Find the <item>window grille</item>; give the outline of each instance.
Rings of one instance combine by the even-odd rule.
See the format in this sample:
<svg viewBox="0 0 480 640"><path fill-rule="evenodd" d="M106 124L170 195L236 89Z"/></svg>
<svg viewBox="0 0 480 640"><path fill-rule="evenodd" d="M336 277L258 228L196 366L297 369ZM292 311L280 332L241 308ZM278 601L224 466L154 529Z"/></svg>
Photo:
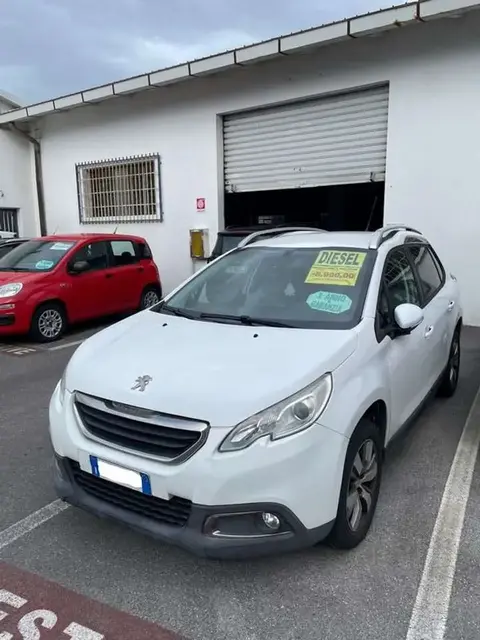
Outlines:
<svg viewBox="0 0 480 640"><path fill-rule="evenodd" d="M80 219L81 223L142 222L163 221L160 180L160 157L156 155L146 155L76 165L77 185Z"/></svg>
<svg viewBox="0 0 480 640"><path fill-rule="evenodd" d="M0 208L0 231L12 233L17 237L19 233L18 214L18 209Z"/></svg>

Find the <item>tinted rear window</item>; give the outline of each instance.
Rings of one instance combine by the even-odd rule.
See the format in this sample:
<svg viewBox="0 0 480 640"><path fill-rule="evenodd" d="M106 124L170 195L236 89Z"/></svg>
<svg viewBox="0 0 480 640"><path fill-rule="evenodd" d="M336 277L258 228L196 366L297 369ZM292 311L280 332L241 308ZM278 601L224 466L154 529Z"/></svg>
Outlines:
<svg viewBox="0 0 480 640"><path fill-rule="evenodd" d="M237 247L239 243L247 234L243 236L241 235L219 235L213 251L213 254L218 256L227 252Z"/></svg>

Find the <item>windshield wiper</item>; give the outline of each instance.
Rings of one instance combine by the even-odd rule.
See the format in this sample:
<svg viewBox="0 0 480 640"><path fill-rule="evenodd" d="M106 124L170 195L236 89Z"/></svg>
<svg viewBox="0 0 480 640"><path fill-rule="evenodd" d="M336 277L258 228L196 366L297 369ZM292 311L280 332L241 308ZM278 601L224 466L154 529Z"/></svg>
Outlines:
<svg viewBox="0 0 480 640"><path fill-rule="evenodd" d="M242 324L254 325L271 327L290 328L295 328L295 326L291 324L285 322L268 319L259 318L248 316L240 316Z"/></svg>
<svg viewBox="0 0 480 640"><path fill-rule="evenodd" d="M170 306L167 304L163 304L155 309L156 312L160 312L164 311L172 314L179 317L183 317L189 319L194 320L198 319L198 316L192 314L182 309L175 307Z"/></svg>
<svg viewBox="0 0 480 640"><path fill-rule="evenodd" d="M260 326L280 327L287 328L294 328L293 325L279 321L259 318L252 317L247 315L239 315L241 316L234 315L211 313L204 312L200 314L200 319L225 320L236 322L246 325L251 326L257 325Z"/></svg>
<svg viewBox="0 0 480 640"><path fill-rule="evenodd" d="M195 315L181 308L171 306L162 302L161 305L152 310L156 312L165 312L176 316L194 320L204 319L209 320L227 321L239 323L250 326L264 326L286 328L295 328L293 325L279 321L252 317L247 315L234 315L214 313L203 312L198 315Z"/></svg>
<svg viewBox="0 0 480 640"><path fill-rule="evenodd" d="M5 272L3 271L12 272L30 272L31 270L27 268L17 267L0 267L0 271Z"/></svg>

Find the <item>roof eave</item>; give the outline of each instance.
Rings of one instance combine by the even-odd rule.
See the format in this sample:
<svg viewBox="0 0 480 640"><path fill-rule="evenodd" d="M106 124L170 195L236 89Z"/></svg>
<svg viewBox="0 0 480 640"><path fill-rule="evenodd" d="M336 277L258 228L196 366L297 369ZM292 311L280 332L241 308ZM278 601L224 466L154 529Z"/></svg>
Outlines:
<svg viewBox="0 0 480 640"><path fill-rule="evenodd" d="M158 87L179 83L194 78L219 73L226 70L250 65L281 56L293 55L308 49L316 48L339 42L373 35L412 24L425 22L439 18L460 16L471 10L480 8L480 0L418 0L400 5L272 39L149 73L136 76L22 108L18 108L0 115L0 125L20 121L24 121L79 107L101 102L119 96L138 93Z"/></svg>
<svg viewBox="0 0 480 640"><path fill-rule="evenodd" d="M1 90L0 93L0 102L9 107L13 110L19 109L23 106L21 102L14 96L8 92Z"/></svg>

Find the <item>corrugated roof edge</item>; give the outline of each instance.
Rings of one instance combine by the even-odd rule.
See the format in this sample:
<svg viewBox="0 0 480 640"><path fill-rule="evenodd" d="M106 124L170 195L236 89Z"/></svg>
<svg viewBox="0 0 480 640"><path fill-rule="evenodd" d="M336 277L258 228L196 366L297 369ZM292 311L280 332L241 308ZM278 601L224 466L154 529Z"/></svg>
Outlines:
<svg viewBox="0 0 480 640"><path fill-rule="evenodd" d="M128 78L13 110L0 114L0 125L34 118L102 101L118 96L135 93L205 75L217 73L231 68L253 64L282 55L291 55L307 48L312 48L369 35L415 23L420 23L443 17L460 15L468 11L480 8L480 0L419 0L375 11L248 45L152 72Z"/></svg>

